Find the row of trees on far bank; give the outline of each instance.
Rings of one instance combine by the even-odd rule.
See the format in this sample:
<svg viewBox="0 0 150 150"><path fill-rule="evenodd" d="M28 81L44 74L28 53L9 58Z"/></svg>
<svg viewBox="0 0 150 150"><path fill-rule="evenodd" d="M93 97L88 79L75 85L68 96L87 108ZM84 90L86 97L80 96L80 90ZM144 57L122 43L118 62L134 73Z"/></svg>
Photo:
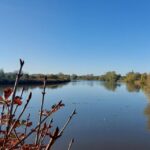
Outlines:
<svg viewBox="0 0 150 150"><path fill-rule="evenodd" d="M140 87L150 87L150 74L146 73L142 73L134 72L133 71L128 73L124 76L120 76L122 75L115 73L113 70L112 72L108 72L105 74L99 77L99 80L104 81L116 83L117 82L124 82L128 84L132 84L133 86L133 84Z"/></svg>
<svg viewBox="0 0 150 150"><path fill-rule="evenodd" d="M29 83L29 82L33 83L37 83L42 82L40 81L44 78L45 74L33 74L23 73L22 71L22 77L20 81L20 82ZM16 71L12 72L4 72L1 68L0 71L0 83L13 83L15 80L17 72ZM66 81L70 81L70 75L62 74L64 73L61 73L57 74L46 74L48 82L59 81L61 82Z"/></svg>
<svg viewBox="0 0 150 150"><path fill-rule="evenodd" d="M134 84L142 86L145 85L149 85L150 87L150 74L146 73L142 73L134 72L133 71L128 73L124 76L121 75L116 73L115 71L109 71L102 75L96 76L92 74L84 75L78 75L74 74L70 75L61 73L57 74L46 74L48 81L62 81L79 80L98 80L102 81L115 83L118 82L122 82ZM42 80L45 75L43 74L33 74L23 73L22 78L23 81L30 81L35 82L33 81L38 81ZM0 82L5 81L14 81L16 76L17 72L13 72L7 73L0 69Z"/></svg>
<svg viewBox="0 0 150 150"><path fill-rule="evenodd" d="M112 82L116 82L120 80L121 79L121 75L120 74L116 74L116 72L114 71L110 72L108 72L105 74L100 76L99 79L99 80L103 81Z"/></svg>
<svg viewBox="0 0 150 150"><path fill-rule="evenodd" d="M92 75L94 74L83 75L77 76L79 75L73 74L71 77L71 79L74 80L97 80L111 82L116 82L120 80L121 79L121 75L116 73L115 71L111 71L109 72L108 72L103 75L97 76Z"/></svg>
<svg viewBox="0 0 150 150"><path fill-rule="evenodd" d="M134 72L133 71L128 73L124 76L121 75L116 73L115 71L109 71L102 75L98 76L94 76L93 74L78 76L74 74L70 77L74 80L98 80L102 81L115 83L118 82L124 82L130 84L134 84L143 86L146 85L150 85L150 74L146 73L142 73Z"/></svg>

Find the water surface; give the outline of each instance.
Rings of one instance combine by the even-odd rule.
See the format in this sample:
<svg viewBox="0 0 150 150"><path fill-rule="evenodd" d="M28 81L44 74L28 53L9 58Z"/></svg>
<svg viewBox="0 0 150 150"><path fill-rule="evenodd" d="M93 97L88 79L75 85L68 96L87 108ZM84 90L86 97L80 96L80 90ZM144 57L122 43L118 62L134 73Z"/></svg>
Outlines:
<svg viewBox="0 0 150 150"><path fill-rule="evenodd" d="M76 108L78 114L75 116L66 130L62 138L58 140L52 150L66 150L69 142L71 138L75 138L75 142L73 146L72 150L132 150L150 150L150 114L149 93L141 90L137 88L130 85L118 84L117 85L105 83L98 81L78 81L76 82L70 82L69 84L56 86L49 86L46 91L45 103L44 107L48 109L55 103L62 99L66 106L53 116L54 120L54 125L59 125L60 129L61 128L72 111L72 110ZM30 107L27 109L27 113L31 112L32 119L34 123L38 121L38 117L37 117L41 102L41 91L42 91L41 87L27 87L24 98L30 90L33 92L33 97L31 101ZM2 86L1 90L4 88Z"/></svg>

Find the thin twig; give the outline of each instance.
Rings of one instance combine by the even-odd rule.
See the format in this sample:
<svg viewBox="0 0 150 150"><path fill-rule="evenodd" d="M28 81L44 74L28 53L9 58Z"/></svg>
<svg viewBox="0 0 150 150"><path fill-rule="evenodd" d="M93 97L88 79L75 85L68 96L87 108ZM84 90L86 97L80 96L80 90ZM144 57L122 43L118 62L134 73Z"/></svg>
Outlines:
<svg viewBox="0 0 150 150"><path fill-rule="evenodd" d="M56 140L57 139L62 136L63 133L66 128L72 119L72 117L76 114L76 110L75 109L69 117L65 124L61 130L58 134L58 135L51 138L45 150L50 150L52 146ZM57 130L57 127L55 131L54 134ZM58 130L59 130L59 129L58 128Z"/></svg>
<svg viewBox="0 0 150 150"><path fill-rule="evenodd" d="M23 93L24 91L24 87L23 87L21 92L20 99L22 99ZM18 105L16 105L16 107L14 111L13 116L15 116L15 114L18 108Z"/></svg>
<svg viewBox="0 0 150 150"><path fill-rule="evenodd" d="M42 101L40 113L39 124L38 131L37 132L35 144L36 144L36 146L39 141L39 137L41 126L42 115L44 103L45 96L46 92L45 93L46 89L46 85L47 77L44 78L44 83L42 95Z"/></svg>
<svg viewBox="0 0 150 150"><path fill-rule="evenodd" d="M5 105L3 105L1 114L0 125L0 130L1 132L2 124L2 118L4 114Z"/></svg>
<svg viewBox="0 0 150 150"><path fill-rule="evenodd" d="M13 109L15 96L16 94L18 84L19 80L22 75L22 70L24 63L25 62L20 59L20 68L18 73L16 79L13 91L12 99L10 107L10 116L7 128L7 132L8 132L10 127L12 116Z"/></svg>
<svg viewBox="0 0 150 150"><path fill-rule="evenodd" d="M74 110L70 116L65 124L59 133L59 136L61 136L66 128L70 122L72 118L76 113L76 110Z"/></svg>
<svg viewBox="0 0 150 150"><path fill-rule="evenodd" d="M39 123L35 128L28 133L21 141L17 143L11 148L9 149L11 150L18 146L20 143L21 142L25 140L39 128ZM54 113L53 109L54 111L58 106L60 103L60 101L51 111L50 113L41 120L41 124L45 122L48 118L49 117Z"/></svg>
<svg viewBox="0 0 150 150"><path fill-rule="evenodd" d="M19 142L20 142L20 140L17 133L16 129L14 129L14 131L15 135ZM21 144L22 144L22 143L21 142Z"/></svg>
<svg viewBox="0 0 150 150"><path fill-rule="evenodd" d="M41 144L42 144L44 140L49 129L51 127L53 122L53 119L51 119L48 125L49 128L48 127L44 135L43 134L43 138L41 135L42 135L41 133L39 139L40 143Z"/></svg>
<svg viewBox="0 0 150 150"><path fill-rule="evenodd" d="M25 105L22 111L16 120L11 127L8 133L9 136L12 130L16 124L20 119L27 107L32 96L32 95L31 91L30 93L27 100Z"/></svg>
<svg viewBox="0 0 150 150"><path fill-rule="evenodd" d="M13 108L14 102L15 97L18 85L19 80L22 74L22 70L24 63L24 61L20 59L20 68L16 78L15 85L14 85L12 98L10 106L10 111L9 112L10 114L7 127L6 126L6 131L7 131L3 145L3 149L6 142L8 137L8 133L11 125L12 119Z"/></svg>
<svg viewBox="0 0 150 150"><path fill-rule="evenodd" d="M71 150L71 148L74 142L74 139L71 139L70 144L69 142L68 150Z"/></svg>
<svg viewBox="0 0 150 150"><path fill-rule="evenodd" d="M52 137L51 137L49 142L45 149L46 150L50 150L52 146L59 137L58 135L59 133L59 128L57 127L53 133Z"/></svg>
<svg viewBox="0 0 150 150"><path fill-rule="evenodd" d="M30 119L30 112L27 118L27 123L28 125L28 123ZM24 134L25 132L25 136L27 132L27 127L28 127L26 124L25 130Z"/></svg>

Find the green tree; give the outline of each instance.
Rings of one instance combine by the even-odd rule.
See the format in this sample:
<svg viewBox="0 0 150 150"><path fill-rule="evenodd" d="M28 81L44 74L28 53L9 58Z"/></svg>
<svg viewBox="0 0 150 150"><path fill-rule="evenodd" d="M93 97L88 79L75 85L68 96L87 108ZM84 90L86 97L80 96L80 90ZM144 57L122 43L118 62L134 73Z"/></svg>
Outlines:
<svg viewBox="0 0 150 150"><path fill-rule="evenodd" d="M76 74L72 74L71 76L71 80L77 80L78 76Z"/></svg>
<svg viewBox="0 0 150 150"><path fill-rule="evenodd" d="M114 71L110 71L112 72L108 72L105 74L100 76L99 79L102 81L112 82L116 82L120 79L121 75L116 74L116 72Z"/></svg>
<svg viewBox="0 0 150 150"><path fill-rule="evenodd" d="M142 85L145 85L147 80L147 74L145 73L141 75L141 80L140 80Z"/></svg>
<svg viewBox="0 0 150 150"><path fill-rule="evenodd" d="M139 73L134 73L133 71L131 72L130 72L126 75L125 80L127 83L134 83L136 81L141 79L141 74Z"/></svg>

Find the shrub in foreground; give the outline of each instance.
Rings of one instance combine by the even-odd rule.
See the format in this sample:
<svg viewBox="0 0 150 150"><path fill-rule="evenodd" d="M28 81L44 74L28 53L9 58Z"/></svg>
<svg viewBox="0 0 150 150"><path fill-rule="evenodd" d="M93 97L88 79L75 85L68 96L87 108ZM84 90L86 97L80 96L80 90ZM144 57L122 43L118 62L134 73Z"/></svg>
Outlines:
<svg viewBox="0 0 150 150"><path fill-rule="evenodd" d="M16 95L18 86L18 83L22 76L22 69L24 65L24 61L20 60L20 68L18 74L17 73L15 84L13 88L6 88L4 91L2 96L0 96L1 113L0 116L0 149L3 150L9 149L10 150L16 149L27 150L40 150L38 149L50 150L55 143L62 135L64 131L70 122L72 118L76 113L75 109L69 117L61 130L57 126L52 132L52 126L53 122L50 118L52 114L57 112L60 108L64 107L64 105L61 100L56 104L52 106L50 110L46 110L43 108L46 91L46 85L47 77L44 78L44 83L43 87L42 98L39 116L39 122L33 128L32 126L32 122L30 119L30 113L26 118L26 120L22 120L22 117L28 106L32 97L32 93L29 93L29 95L26 100L26 102L24 106L22 106L22 99L24 92L24 87L22 90L20 95ZM35 142L31 143L27 143L26 140L32 136L35 137ZM21 132L17 129L22 126L26 127L24 128L26 129L22 132ZM71 149L72 143L75 141L72 139L69 144L68 149L69 150ZM22 109L18 115L18 108L21 106ZM45 145L45 138L49 139L47 143Z"/></svg>

